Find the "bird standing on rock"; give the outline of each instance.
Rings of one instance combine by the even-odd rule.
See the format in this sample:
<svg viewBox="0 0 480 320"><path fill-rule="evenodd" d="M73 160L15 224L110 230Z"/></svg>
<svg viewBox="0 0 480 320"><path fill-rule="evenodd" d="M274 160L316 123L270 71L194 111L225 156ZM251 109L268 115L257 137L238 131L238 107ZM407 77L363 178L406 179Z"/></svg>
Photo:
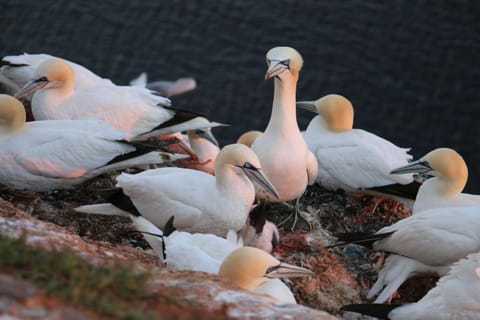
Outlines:
<svg viewBox="0 0 480 320"><path fill-rule="evenodd" d="M278 191L279 198L275 199L262 190L257 198L276 202L287 201L297 199L295 210L295 219L298 212L298 200L304 192L308 184L313 184L317 175L317 162L313 154L309 151L297 124L296 111L296 86L303 63L302 57L295 49L288 47L276 47L268 51L266 56L268 68L264 79L274 78L274 93L271 117L264 133L256 138L252 146L259 159L265 173Z"/></svg>

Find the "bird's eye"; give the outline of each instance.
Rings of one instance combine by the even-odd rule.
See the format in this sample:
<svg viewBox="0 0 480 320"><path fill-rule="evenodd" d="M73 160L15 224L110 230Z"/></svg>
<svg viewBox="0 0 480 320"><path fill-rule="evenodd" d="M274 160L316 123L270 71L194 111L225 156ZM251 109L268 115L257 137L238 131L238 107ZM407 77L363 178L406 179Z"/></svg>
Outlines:
<svg viewBox="0 0 480 320"><path fill-rule="evenodd" d="M47 77L45 76L44 76L36 80L34 81L36 82L44 82L48 81Z"/></svg>
<svg viewBox="0 0 480 320"><path fill-rule="evenodd" d="M245 162L245 164L243 166L244 168L249 169L255 169L255 168L251 163L247 162Z"/></svg>
<svg viewBox="0 0 480 320"><path fill-rule="evenodd" d="M287 60L283 60L279 62L281 64L285 66L289 67L290 63L290 59L285 59Z"/></svg>
<svg viewBox="0 0 480 320"><path fill-rule="evenodd" d="M423 161L419 162L419 164L425 167L432 169L428 161Z"/></svg>

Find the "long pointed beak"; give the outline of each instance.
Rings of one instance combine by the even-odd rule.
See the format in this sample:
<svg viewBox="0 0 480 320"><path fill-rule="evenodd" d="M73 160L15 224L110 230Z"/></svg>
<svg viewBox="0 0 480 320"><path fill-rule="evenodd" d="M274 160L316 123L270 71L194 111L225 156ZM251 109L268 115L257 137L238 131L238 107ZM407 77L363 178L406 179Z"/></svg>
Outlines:
<svg viewBox="0 0 480 320"><path fill-rule="evenodd" d="M209 141L213 144L217 146L219 146L219 144L217 140L213 135L211 132L212 131L208 128L209 129L199 129L195 130L195 135L196 135Z"/></svg>
<svg viewBox="0 0 480 320"><path fill-rule="evenodd" d="M427 173L431 171L432 171L432 169L428 163L429 162L423 161L415 161L405 166L400 167L392 170L390 173L393 174L397 174L416 173Z"/></svg>
<svg viewBox="0 0 480 320"><path fill-rule="evenodd" d="M265 80L267 80L278 75L287 70L288 70L288 67L280 63L271 63L265 75Z"/></svg>
<svg viewBox="0 0 480 320"><path fill-rule="evenodd" d="M315 101L297 101L296 104L296 106L309 111L316 113L318 113L317 109L315 105Z"/></svg>
<svg viewBox="0 0 480 320"><path fill-rule="evenodd" d="M302 277L306 277L314 275L314 272L308 269L301 267L284 263L280 263L279 265L269 269L265 275L265 277L270 278L283 278Z"/></svg>
<svg viewBox="0 0 480 320"><path fill-rule="evenodd" d="M15 93L14 97L18 99L20 99L46 86L49 82L45 77L41 77L43 78L32 80L26 83L25 86L20 89Z"/></svg>
<svg viewBox="0 0 480 320"><path fill-rule="evenodd" d="M279 200L279 196L277 190L265 175L261 169L253 168L249 168L241 167L244 171L246 175L250 178L253 183L264 189L273 196Z"/></svg>

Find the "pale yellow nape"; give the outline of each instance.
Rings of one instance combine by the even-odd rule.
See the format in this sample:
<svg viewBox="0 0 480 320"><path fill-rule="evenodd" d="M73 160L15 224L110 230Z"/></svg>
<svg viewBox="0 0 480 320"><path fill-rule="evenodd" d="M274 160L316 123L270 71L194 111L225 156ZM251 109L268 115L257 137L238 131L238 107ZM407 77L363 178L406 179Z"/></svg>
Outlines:
<svg viewBox="0 0 480 320"><path fill-rule="evenodd" d="M16 132L24 127L26 119L26 115L24 107L20 101L13 97L5 94L0 94L0 123L2 128L1 134L8 134Z"/></svg>
<svg viewBox="0 0 480 320"><path fill-rule="evenodd" d="M317 109L317 111L327 123L330 130L335 131L347 131L353 129L354 114L354 110L351 102L346 98L340 95L336 94L329 94L315 101L315 106Z"/></svg>
<svg viewBox="0 0 480 320"><path fill-rule="evenodd" d="M229 279L244 289L249 290L253 290L266 279L262 277L267 273L267 269L280 264L280 261L279 261L269 254L262 250L254 247L241 247L227 256L220 267L219 275Z"/></svg>

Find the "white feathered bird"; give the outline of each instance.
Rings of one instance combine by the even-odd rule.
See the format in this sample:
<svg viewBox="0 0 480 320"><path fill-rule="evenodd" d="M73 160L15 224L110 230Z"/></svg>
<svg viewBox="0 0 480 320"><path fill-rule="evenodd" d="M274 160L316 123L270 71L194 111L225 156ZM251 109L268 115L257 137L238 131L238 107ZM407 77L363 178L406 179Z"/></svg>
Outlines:
<svg viewBox="0 0 480 320"><path fill-rule="evenodd" d="M215 176L200 171L180 168L162 168L146 171L133 175L124 173L117 177L117 186L128 206L128 210L122 210L122 205L109 203L83 206L75 210L88 213L123 215L135 210L161 229L172 215L176 218L174 227L178 230L194 233L211 233L222 237L230 230L238 231L244 226L255 197L255 191L254 184L260 186L271 193L273 198L277 196L276 190L264 175L257 157L251 149L243 145L234 144L223 147L217 158L215 168Z"/></svg>
<svg viewBox="0 0 480 320"><path fill-rule="evenodd" d="M205 124L203 117L197 113L186 110L180 110L170 107L170 100L144 88L128 86L98 85L86 88L76 88L74 73L70 65L61 58L52 58L41 63L35 70L32 80L14 95L19 98L34 92L32 103L32 112L35 120L88 119L95 119L102 120L119 130L125 132L125 139L146 139L154 136L220 125L211 121Z"/></svg>
<svg viewBox="0 0 480 320"><path fill-rule="evenodd" d="M0 95L0 163L0 183L15 189L26 189L34 191L47 191L58 189L71 188L87 180L104 173L129 167L147 165L153 163L159 164L169 160L174 160L179 157L163 152L157 152L141 144L122 140L123 133L99 121L87 120L41 121L25 123L25 109L19 100L7 95Z"/></svg>
<svg viewBox="0 0 480 320"><path fill-rule="evenodd" d="M412 157L408 152L409 148L401 148L386 140L365 130L353 128L354 110L350 101L341 95L331 94L314 101L307 101L297 102L297 106L318 113L310 122L305 132L304 137L309 148L314 154L318 162L318 173L316 181L326 188L333 190L342 189L348 192L394 184L408 184L413 182L412 174L394 175L390 173L392 169L408 164Z"/></svg>
<svg viewBox="0 0 480 320"><path fill-rule="evenodd" d="M384 319L397 320L450 320L454 319L471 320L480 320L480 253L474 253L457 262L453 266L446 276L439 279L436 286L432 289L421 299L415 303L400 305L371 304L349 305L343 307L342 311L352 311Z"/></svg>

